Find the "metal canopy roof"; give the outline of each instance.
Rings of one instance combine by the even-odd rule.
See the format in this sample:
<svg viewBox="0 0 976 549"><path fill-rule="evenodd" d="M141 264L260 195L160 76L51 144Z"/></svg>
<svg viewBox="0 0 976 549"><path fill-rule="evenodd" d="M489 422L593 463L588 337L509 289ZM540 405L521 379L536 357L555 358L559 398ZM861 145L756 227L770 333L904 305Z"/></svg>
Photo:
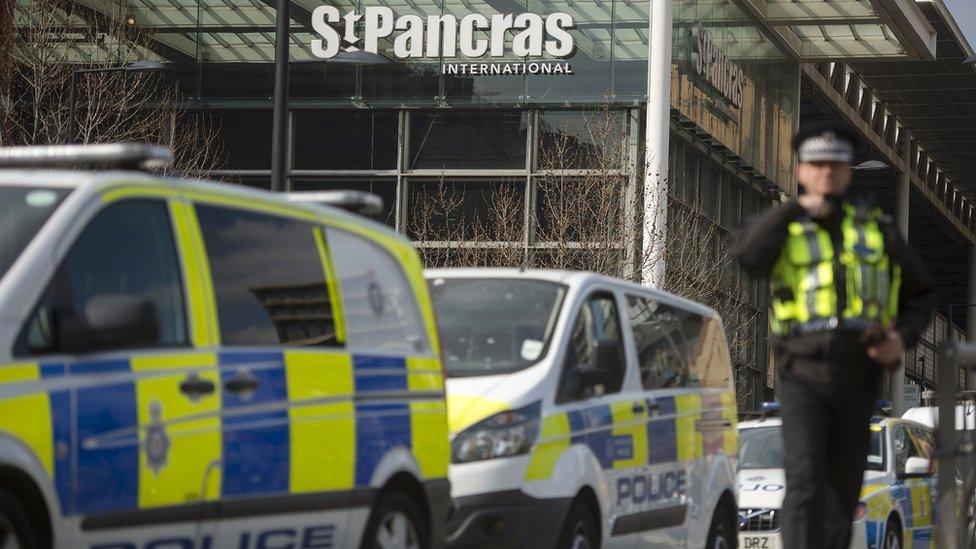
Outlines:
<svg viewBox="0 0 976 549"><path fill-rule="evenodd" d="M852 65L874 92L897 116L902 125L912 131L913 138L920 143L954 184L972 200L976 200L976 71L972 66L963 64L964 60L973 54L972 49L956 25L951 15L940 0L920 0L919 4L939 35L936 61L922 63L900 62L859 62Z"/></svg>
<svg viewBox="0 0 976 549"><path fill-rule="evenodd" d="M794 55L804 61L846 60L887 58L894 59L934 59L936 38L934 30L913 0L737 0L747 9Z"/></svg>
<svg viewBox="0 0 976 549"><path fill-rule="evenodd" d="M912 0L674 0L676 25L699 19L709 25L726 27L727 32L715 34L716 41L734 40L734 52L729 52L735 59L762 58L775 54L775 47L758 31L754 17L789 53L802 60L877 58L931 58L935 50L935 34ZM274 61L275 0L130 0L121 4L118 0L68 0L65 11L89 19L104 18L120 19L151 32L152 46L160 57L174 61L224 63L262 63ZM529 10L540 13L564 11L572 14L576 22L579 53L600 61L611 48L616 61L647 59L647 28L649 0L585 0L572 2L548 0L371 0L368 5L387 5L398 15L408 13L429 14L451 13L459 17L472 12L487 14ZM292 0L292 61L315 60L309 49L311 12L323 0ZM361 2L353 0L328 0L342 11L355 9Z"/></svg>

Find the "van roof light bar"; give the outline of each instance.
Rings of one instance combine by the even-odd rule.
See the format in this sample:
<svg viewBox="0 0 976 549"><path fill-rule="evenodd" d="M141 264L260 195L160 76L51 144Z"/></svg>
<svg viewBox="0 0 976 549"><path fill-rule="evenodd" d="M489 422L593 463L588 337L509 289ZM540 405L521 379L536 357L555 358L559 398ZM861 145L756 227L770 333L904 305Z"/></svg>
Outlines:
<svg viewBox="0 0 976 549"><path fill-rule="evenodd" d="M173 163L173 156L169 148L137 143L118 143L116 144L94 144L0 147L0 168L35 168L39 169L96 168L149 170L165 168Z"/></svg>
<svg viewBox="0 0 976 549"><path fill-rule="evenodd" d="M376 215L383 211L383 200L378 196L364 191L348 190L337 190L333 191L297 192L287 194L287 199L292 202L305 203L314 203L326 205L338 208L365 216Z"/></svg>

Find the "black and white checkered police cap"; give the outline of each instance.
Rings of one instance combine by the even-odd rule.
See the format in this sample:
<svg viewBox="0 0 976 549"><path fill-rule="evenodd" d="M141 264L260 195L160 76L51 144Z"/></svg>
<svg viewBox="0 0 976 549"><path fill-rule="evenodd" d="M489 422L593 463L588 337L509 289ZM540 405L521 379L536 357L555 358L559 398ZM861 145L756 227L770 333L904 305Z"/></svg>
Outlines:
<svg viewBox="0 0 976 549"><path fill-rule="evenodd" d="M800 162L841 162L849 164L853 162L854 158L856 138L848 129L839 125L820 125L820 126L804 128L796 135L793 141L793 147Z"/></svg>

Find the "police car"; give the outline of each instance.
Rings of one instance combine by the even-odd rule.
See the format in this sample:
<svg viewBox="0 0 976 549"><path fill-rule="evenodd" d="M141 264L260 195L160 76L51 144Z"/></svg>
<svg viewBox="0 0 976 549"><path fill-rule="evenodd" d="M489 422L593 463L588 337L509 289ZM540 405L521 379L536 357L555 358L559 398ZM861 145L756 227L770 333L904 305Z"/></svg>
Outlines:
<svg viewBox="0 0 976 549"><path fill-rule="evenodd" d="M448 544L460 547L732 547L735 543L736 407L727 345L720 318L707 307L615 278L580 272L486 269L428 270L427 274L443 344L452 448L450 476L456 509L448 525Z"/></svg>
<svg viewBox="0 0 976 549"><path fill-rule="evenodd" d="M154 147L119 146L0 150L0 251L0 547L183 548L431 547L441 542L449 503L447 420L436 326L417 254L406 239L377 224L345 212L242 187L154 177L137 171L56 170L33 167L135 166L168 156Z"/></svg>
<svg viewBox="0 0 976 549"><path fill-rule="evenodd" d="M930 473L930 461L934 445L934 433L930 428L914 422L876 416L870 424L870 445L861 497L853 521L851 548L893 549L927 547L933 542L933 514L936 477ZM740 446L738 479L739 489L740 523L739 546L744 549L781 549L780 511L785 491L783 467L782 424L778 417L740 422Z"/></svg>

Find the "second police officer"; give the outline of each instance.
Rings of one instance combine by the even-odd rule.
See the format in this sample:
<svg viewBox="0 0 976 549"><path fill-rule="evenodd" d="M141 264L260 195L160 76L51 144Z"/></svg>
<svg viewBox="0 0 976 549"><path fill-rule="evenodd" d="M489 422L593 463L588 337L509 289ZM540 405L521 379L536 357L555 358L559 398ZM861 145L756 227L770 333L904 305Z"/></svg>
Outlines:
<svg viewBox="0 0 976 549"><path fill-rule="evenodd" d="M876 208L844 199L852 180L856 138L843 126L818 126L801 131L792 142L798 158L797 179L804 194L757 216L738 231L733 251L745 271L757 277L769 277L772 293L772 316L775 339L778 397L781 402L785 457L786 491L781 522L784 547L791 549L846 548L863 478L869 435L869 423L885 371L897 369L905 348L913 345L930 320L934 285L917 256L906 244L889 217Z"/></svg>

